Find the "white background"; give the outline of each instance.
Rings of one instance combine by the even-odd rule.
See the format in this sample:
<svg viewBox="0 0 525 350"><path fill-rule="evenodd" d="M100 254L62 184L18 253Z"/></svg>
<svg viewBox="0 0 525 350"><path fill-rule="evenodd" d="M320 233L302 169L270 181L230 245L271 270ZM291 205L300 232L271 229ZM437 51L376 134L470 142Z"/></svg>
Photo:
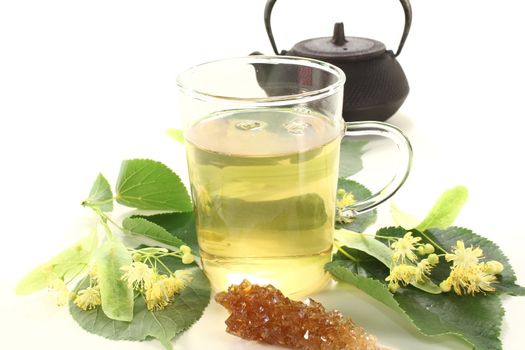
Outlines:
<svg viewBox="0 0 525 350"><path fill-rule="evenodd" d="M244 55L256 50L271 53L262 18L265 0L121 1L0 0L0 207L1 211L0 342L2 349L94 349L161 349L157 342L138 343L112 342L84 332L67 316L67 309L57 309L46 292L22 299L14 296L14 285L23 274L81 237L92 218L79 204L100 170L114 183L121 159L147 157L163 161L185 176L182 147L164 136L166 128L178 126L175 75L188 66L213 59ZM525 30L524 12L520 0L413 0L414 19L412 30L400 59L411 84L411 93L400 111L390 122L404 129L414 144L415 160L411 177L396 197L397 205L421 217L444 189L461 183L470 188L470 199L456 222L496 241L508 255L521 283L525 284L524 174L522 153L525 148L523 131L525 66L522 34ZM402 30L403 13L396 0L329 0L319 1L279 0L274 10L274 30L280 49L289 49L295 42L310 37L330 35L334 21L344 21L347 35L367 36L384 41L389 48L395 49ZM467 349L460 343L444 338L425 340L391 312L352 289L319 297L330 307L338 307L377 334L384 343L404 349ZM174 345L179 349L248 349L263 348L225 335L219 308L213 305L202 321ZM525 298L505 299L506 315L503 328L504 349L523 349Z"/></svg>

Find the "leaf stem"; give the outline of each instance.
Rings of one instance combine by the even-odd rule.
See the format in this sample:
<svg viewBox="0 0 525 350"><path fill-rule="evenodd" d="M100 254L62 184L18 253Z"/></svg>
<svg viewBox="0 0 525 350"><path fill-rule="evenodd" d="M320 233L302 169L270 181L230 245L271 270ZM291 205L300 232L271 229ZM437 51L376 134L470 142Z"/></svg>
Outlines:
<svg viewBox="0 0 525 350"><path fill-rule="evenodd" d="M168 271L170 275L174 273L167 267L167 265L162 262L159 258L155 257L154 258L160 265L166 269L166 271Z"/></svg>
<svg viewBox="0 0 525 350"><path fill-rule="evenodd" d="M120 225L116 222L109 216L106 214L102 212L101 211L99 215L101 215L103 217L113 225L123 232L129 232L126 230Z"/></svg>
<svg viewBox="0 0 525 350"><path fill-rule="evenodd" d="M90 201L90 198L88 198L81 203L83 206L92 208L97 207L101 205L111 203L112 203L114 199L113 197L102 201Z"/></svg>
<svg viewBox="0 0 525 350"><path fill-rule="evenodd" d="M97 207L93 206L89 206L99 217L102 225L106 234L109 239L113 239L114 237L113 233L107 223L108 221L112 222L112 221L106 214L102 212L102 210Z"/></svg>
<svg viewBox="0 0 525 350"><path fill-rule="evenodd" d="M354 262L358 262L358 259L357 259L344 250L341 246L334 241L334 245L337 247L338 251L339 251L350 260Z"/></svg>
<svg viewBox="0 0 525 350"><path fill-rule="evenodd" d="M109 227L109 226L106 221L102 221L102 224L106 233L106 234L109 239L113 239L114 237L113 233Z"/></svg>

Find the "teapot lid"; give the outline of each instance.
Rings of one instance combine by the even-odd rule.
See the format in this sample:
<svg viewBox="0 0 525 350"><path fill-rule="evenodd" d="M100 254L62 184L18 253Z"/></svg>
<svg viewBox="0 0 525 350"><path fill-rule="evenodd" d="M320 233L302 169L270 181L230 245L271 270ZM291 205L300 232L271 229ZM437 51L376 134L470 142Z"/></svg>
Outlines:
<svg viewBox="0 0 525 350"><path fill-rule="evenodd" d="M344 23L336 23L334 26L334 32L332 37L325 37L309 39L297 43L287 54L317 59L331 61L352 61L369 59L383 54L386 50L385 45L381 42L372 39L356 37L346 37L344 33Z"/></svg>

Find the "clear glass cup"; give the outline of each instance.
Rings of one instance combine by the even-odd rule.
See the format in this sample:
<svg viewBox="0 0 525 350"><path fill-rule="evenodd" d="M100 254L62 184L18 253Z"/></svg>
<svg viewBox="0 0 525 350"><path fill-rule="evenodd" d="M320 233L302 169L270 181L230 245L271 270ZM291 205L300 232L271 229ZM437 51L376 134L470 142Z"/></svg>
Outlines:
<svg viewBox="0 0 525 350"><path fill-rule="evenodd" d="M223 290L245 278L255 283L271 283L289 296L298 298L321 288L329 279L323 268L331 259L335 216L340 142L344 136L377 135L390 138L398 148L400 155L397 172L385 188L367 199L354 204L345 211L345 215L354 215L371 209L392 196L407 178L411 161L411 144L397 128L384 123L372 122L345 123L342 118L342 103L345 75L340 69L330 64L305 58L278 56L251 56L215 61L196 66L180 74L177 81L180 92L180 106L185 126L185 142L198 239L203 267L215 290Z"/></svg>

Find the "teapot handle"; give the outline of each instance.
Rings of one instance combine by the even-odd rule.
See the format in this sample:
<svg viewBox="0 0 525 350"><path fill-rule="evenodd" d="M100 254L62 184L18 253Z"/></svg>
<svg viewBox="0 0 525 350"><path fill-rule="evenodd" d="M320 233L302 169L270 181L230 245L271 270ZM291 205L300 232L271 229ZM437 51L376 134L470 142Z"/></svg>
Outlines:
<svg viewBox="0 0 525 350"><path fill-rule="evenodd" d="M405 16L405 24L401 40L398 47L397 51L395 54L396 57L400 55L401 52L409 33L411 25L412 19L412 12L411 5L409 0L399 0L403 8ZM274 52L279 56L279 52L276 45L271 26L271 15L274 5L277 0L267 0L264 12L264 20L267 33ZM281 54L285 54L285 51L282 51Z"/></svg>

